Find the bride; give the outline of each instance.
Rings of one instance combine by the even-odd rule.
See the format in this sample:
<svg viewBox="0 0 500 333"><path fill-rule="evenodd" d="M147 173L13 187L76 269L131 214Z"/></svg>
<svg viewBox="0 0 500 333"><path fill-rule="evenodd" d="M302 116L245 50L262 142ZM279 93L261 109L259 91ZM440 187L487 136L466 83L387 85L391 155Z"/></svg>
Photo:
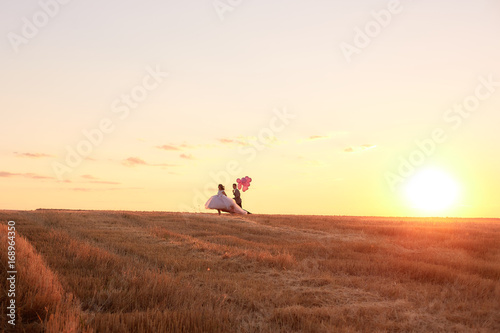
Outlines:
<svg viewBox="0 0 500 333"><path fill-rule="evenodd" d="M228 198L224 190L224 186L221 184L219 184L218 187L219 190L217 195L213 196L206 202L205 207L207 209L217 209L219 214L223 211L235 214L247 214L247 212L241 208L237 204L234 199Z"/></svg>

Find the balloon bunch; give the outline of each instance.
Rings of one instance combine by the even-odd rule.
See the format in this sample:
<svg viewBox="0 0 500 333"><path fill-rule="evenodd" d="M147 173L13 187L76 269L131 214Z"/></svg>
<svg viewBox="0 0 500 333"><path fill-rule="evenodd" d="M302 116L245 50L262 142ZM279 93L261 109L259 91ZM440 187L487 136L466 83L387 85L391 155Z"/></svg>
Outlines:
<svg viewBox="0 0 500 333"><path fill-rule="evenodd" d="M240 179L240 178L237 179L238 187L238 189L242 189L243 192L247 191L250 185L250 183L252 180L250 177L246 176L245 177Z"/></svg>

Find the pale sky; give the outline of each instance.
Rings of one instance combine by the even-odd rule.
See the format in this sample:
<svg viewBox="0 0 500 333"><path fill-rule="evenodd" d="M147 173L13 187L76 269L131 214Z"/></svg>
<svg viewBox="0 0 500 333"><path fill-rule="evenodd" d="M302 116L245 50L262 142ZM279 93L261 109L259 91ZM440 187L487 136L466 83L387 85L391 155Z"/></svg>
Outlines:
<svg viewBox="0 0 500 333"><path fill-rule="evenodd" d="M464 1L349 1L304 0L104 1L24 1L4 0L0 5L0 38L2 128L0 146L0 209L64 208L181 211L206 211L202 206L221 181L228 190L235 179L249 175L253 180L250 189L242 195L244 207L253 213L409 216L429 215L475 217L500 217L500 160L497 153L500 136L500 44L500 2L492 0ZM409 185L430 169L443 176L429 181L432 185L446 179L453 183L454 193L444 185L418 193L420 197L453 196L448 207L434 210L423 209L407 197ZM75 150L88 148L82 161L69 166L67 149ZM90 142L83 132L95 131L102 123L114 129ZM430 144L436 129L444 140Z"/></svg>

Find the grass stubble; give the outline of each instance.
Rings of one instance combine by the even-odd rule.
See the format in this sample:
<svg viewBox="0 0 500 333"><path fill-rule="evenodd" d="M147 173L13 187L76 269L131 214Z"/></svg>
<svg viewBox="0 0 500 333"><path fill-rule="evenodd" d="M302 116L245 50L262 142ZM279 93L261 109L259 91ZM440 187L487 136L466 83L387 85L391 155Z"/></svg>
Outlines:
<svg viewBox="0 0 500 333"><path fill-rule="evenodd" d="M16 254L18 271L17 292L18 321L15 330L22 332L428 332L500 332L500 219L431 219L265 215L240 216L151 212L37 210L33 211L0 211L0 257L4 266L7 260L7 221L16 220L17 238ZM6 269L1 269L2 309L7 307ZM10 328L3 313L0 324L3 329Z"/></svg>

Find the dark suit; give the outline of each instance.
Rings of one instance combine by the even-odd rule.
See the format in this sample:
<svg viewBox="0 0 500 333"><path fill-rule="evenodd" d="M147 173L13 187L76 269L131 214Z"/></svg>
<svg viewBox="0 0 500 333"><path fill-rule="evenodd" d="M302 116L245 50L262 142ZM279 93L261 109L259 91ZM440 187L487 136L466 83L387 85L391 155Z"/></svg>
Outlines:
<svg viewBox="0 0 500 333"><path fill-rule="evenodd" d="M240 194L240 191L236 188L237 189L233 189L233 193L235 202L242 208L242 202Z"/></svg>

